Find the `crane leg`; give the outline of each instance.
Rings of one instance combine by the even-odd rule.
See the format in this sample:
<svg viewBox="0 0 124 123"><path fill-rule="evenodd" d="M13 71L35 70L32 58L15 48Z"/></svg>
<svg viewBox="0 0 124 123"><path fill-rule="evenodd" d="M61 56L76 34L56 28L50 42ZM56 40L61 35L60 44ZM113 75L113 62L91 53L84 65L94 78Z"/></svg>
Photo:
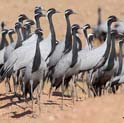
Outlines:
<svg viewBox="0 0 124 123"><path fill-rule="evenodd" d="M86 81L87 91L88 97L91 97L90 88L90 80L91 74L87 73L86 74Z"/></svg>
<svg viewBox="0 0 124 123"><path fill-rule="evenodd" d="M64 86L65 74L62 79L62 87L61 85L62 89L62 95L61 106L62 111L63 109L63 105L64 93Z"/></svg>
<svg viewBox="0 0 124 123"><path fill-rule="evenodd" d="M19 94L21 94L21 85L23 81L23 77L22 72L21 70L18 78L19 84Z"/></svg>
<svg viewBox="0 0 124 123"><path fill-rule="evenodd" d="M52 90L52 86L54 83L55 82L55 78L53 77L51 84L51 86L49 90L49 98L50 100Z"/></svg>
<svg viewBox="0 0 124 123"><path fill-rule="evenodd" d="M41 109L40 103L42 90L43 83L43 79L41 79L39 84L38 91L38 99L39 111L39 115L41 111Z"/></svg>
<svg viewBox="0 0 124 123"><path fill-rule="evenodd" d="M31 91L31 95L32 105L32 113L33 111L33 80L30 80ZM33 114L32 115L33 117Z"/></svg>
<svg viewBox="0 0 124 123"><path fill-rule="evenodd" d="M49 98L50 100L52 90L52 84L49 90Z"/></svg>
<svg viewBox="0 0 124 123"><path fill-rule="evenodd" d="M16 96L17 90L17 82L18 84L17 79L16 73L13 73L12 75L14 86L14 92Z"/></svg>
<svg viewBox="0 0 124 123"><path fill-rule="evenodd" d="M10 78L6 77L5 85L7 94L8 92L12 92L10 84L9 79Z"/></svg>
<svg viewBox="0 0 124 123"><path fill-rule="evenodd" d="M25 89L25 81L22 82L23 86L22 84L23 88L22 86L23 90L23 94L24 98L26 98Z"/></svg>
<svg viewBox="0 0 124 123"><path fill-rule="evenodd" d="M16 93L15 84L15 80L16 82L14 75L12 74L13 83L14 89L14 93Z"/></svg>
<svg viewBox="0 0 124 123"><path fill-rule="evenodd" d="M78 97L77 86L76 80L74 81L75 93L76 97L76 101L78 101Z"/></svg>
<svg viewBox="0 0 124 123"><path fill-rule="evenodd" d="M76 86L75 79L75 75L73 75L72 80L72 97L73 105L75 101L74 100L75 96L74 98L76 91Z"/></svg>
<svg viewBox="0 0 124 123"><path fill-rule="evenodd" d="M85 90L77 83L75 83L75 86L82 90L82 92L86 95L87 94Z"/></svg>

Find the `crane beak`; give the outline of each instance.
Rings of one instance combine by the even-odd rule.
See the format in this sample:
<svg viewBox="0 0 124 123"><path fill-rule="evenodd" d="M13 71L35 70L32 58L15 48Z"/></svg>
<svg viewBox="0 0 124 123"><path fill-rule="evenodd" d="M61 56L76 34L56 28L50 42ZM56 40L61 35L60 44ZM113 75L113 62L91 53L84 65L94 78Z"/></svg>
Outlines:
<svg viewBox="0 0 124 123"><path fill-rule="evenodd" d="M119 44L120 44L124 43L124 39L123 36L121 40L119 40Z"/></svg>
<svg viewBox="0 0 124 123"><path fill-rule="evenodd" d="M44 31L42 30L38 31L42 33Z"/></svg>
<svg viewBox="0 0 124 123"><path fill-rule="evenodd" d="M73 14L77 14L79 13L73 12Z"/></svg>
<svg viewBox="0 0 124 123"><path fill-rule="evenodd" d="M82 28L81 26L78 30L78 34L82 34L81 30Z"/></svg>
<svg viewBox="0 0 124 123"><path fill-rule="evenodd" d="M78 33L78 34L82 34L79 30Z"/></svg>
<svg viewBox="0 0 124 123"><path fill-rule="evenodd" d="M39 32L43 32L43 29L41 28L40 27Z"/></svg>
<svg viewBox="0 0 124 123"><path fill-rule="evenodd" d="M9 34L12 30L14 34L15 32L15 30L14 29L11 29L9 30L8 31Z"/></svg>
<svg viewBox="0 0 124 123"><path fill-rule="evenodd" d="M118 33L119 36L123 37L124 35L122 33Z"/></svg>
<svg viewBox="0 0 124 123"><path fill-rule="evenodd" d="M46 12L48 10L45 9L43 9L41 10Z"/></svg>
<svg viewBox="0 0 124 123"><path fill-rule="evenodd" d="M83 27L79 28L82 30L85 30L85 28Z"/></svg>
<svg viewBox="0 0 124 123"><path fill-rule="evenodd" d="M26 15L26 19L30 19L27 17Z"/></svg>
<svg viewBox="0 0 124 123"><path fill-rule="evenodd" d="M62 13L60 11L56 11L56 13Z"/></svg>
<svg viewBox="0 0 124 123"><path fill-rule="evenodd" d="M14 27L13 30L14 34L16 32ZM9 34L9 31L8 32Z"/></svg>
<svg viewBox="0 0 124 123"><path fill-rule="evenodd" d="M120 19L117 18L117 21L124 22L124 20Z"/></svg>
<svg viewBox="0 0 124 123"><path fill-rule="evenodd" d="M124 35L122 33L118 33L118 37L121 39L124 38Z"/></svg>
<svg viewBox="0 0 124 123"><path fill-rule="evenodd" d="M44 14L42 14L42 17L46 17L46 15Z"/></svg>

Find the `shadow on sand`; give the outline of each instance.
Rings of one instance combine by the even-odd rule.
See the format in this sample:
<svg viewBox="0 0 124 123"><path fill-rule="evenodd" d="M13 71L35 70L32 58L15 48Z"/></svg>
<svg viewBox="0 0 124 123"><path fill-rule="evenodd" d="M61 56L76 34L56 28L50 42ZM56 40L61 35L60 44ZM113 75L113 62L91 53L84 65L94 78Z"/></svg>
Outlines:
<svg viewBox="0 0 124 123"><path fill-rule="evenodd" d="M10 112L14 115L10 117L14 118L20 118L26 116L24 115L32 114L32 111L30 110L25 111L20 113L14 112Z"/></svg>

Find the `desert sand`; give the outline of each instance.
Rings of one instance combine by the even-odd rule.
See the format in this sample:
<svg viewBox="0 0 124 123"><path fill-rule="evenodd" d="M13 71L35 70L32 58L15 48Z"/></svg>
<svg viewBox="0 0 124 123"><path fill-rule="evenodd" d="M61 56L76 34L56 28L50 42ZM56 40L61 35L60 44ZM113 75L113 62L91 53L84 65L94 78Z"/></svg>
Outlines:
<svg viewBox="0 0 124 123"><path fill-rule="evenodd" d="M0 123L22 123L20 122L27 123L124 123L124 94L122 91L114 95L112 94L107 94L101 97L91 98L87 98L85 95L81 94L81 100L73 104L71 98L65 97L64 100L64 110L60 110L61 97L57 96L53 96L49 99L47 95L42 95L41 104L41 114L33 118L32 117L30 105L31 105L31 102L25 103L27 102L21 102L11 94L5 94L5 86L3 81L0 85ZM62 13L54 15L53 20L56 32L57 38L59 41L64 37L66 27L64 17L64 12L67 8L71 8L79 14L71 16L71 23L78 23L82 26L87 23L94 25L97 23L97 8L100 7L102 8L102 18L104 22L109 15L115 15L123 20L124 16L124 1L112 0L103 0L105 1L99 0L0 0L0 22L3 21L6 23L7 28L13 28L19 14L25 13L27 15L31 18L33 18L33 10L35 6L40 5L47 9L54 7ZM44 31L44 35L47 36L48 32L48 24L46 19L41 19L41 24ZM37 115L38 113L38 109L35 103L34 108ZM44 90L46 94L48 93L48 89ZM86 43L83 40L83 35L82 40L83 45Z"/></svg>

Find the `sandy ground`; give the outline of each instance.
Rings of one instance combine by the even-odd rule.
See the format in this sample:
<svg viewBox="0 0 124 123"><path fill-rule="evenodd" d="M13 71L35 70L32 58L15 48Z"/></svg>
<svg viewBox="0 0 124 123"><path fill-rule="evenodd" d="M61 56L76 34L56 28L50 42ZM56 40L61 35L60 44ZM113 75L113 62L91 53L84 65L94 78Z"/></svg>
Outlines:
<svg viewBox="0 0 124 123"><path fill-rule="evenodd" d="M119 92L115 95L111 94L107 94L101 97L93 98L94 97L88 98L87 97L87 96L80 93L79 97L79 101L75 101L73 105L72 98L66 97L64 97L64 108L62 111L60 107L61 105L61 97L59 96L53 96L49 99L46 92L43 95L41 99L41 112L39 115L38 105L34 103L34 117L32 118L31 102L26 102L20 101L11 94L5 94L5 89L3 88L0 90L2 91L0 95L0 122L3 123L20 123L21 121L24 123L41 123L39 122L46 123L64 123L62 122L69 123L118 123L124 123L124 99L124 94L121 92ZM4 86L2 83L0 87Z"/></svg>
<svg viewBox="0 0 124 123"><path fill-rule="evenodd" d="M38 122L47 123L63 123L61 122L70 123L107 123L124 123L124 95L122 92L115 95L106 95L101 97L93 98L85 98L84 94L81 97L81 101L75 102L74 106L71 99L72 98L64 98L64 110L62 111L60 110L61 98L58 96L53 96L50 100L46 94L42 96L41 104L42 110L40 116L36 116L36 118L31 118L31 102L27 103L18 101L18 99L14 98L12 94L5 94L5 88L3 82L0 86L0 123L21 123L19 122L28 123L40 123ZM4 20L8 28L12 28L17 19L18 15L23 13L27 14L31 18L33 18L33 8L37 5L43 5L45 9L49 8L54 7L62 13L60 14L56 14L53 18L57 37L58 41L62 39L65 33L65 22L63 14L65 9L71 8L79 14L71 16L71 23L78 23L82 25L89 23L92 25L96 24L97 18L97 8L100 6L103 10L103 15L102 17L104 21L109 15L115 15L120 18L124 18L124 12L123 8L124 4L124 1L112 0L103 0L105 1L97 0L42 0L32 0L34 1L28 0L0 0L0 22ZM45 33L44 34L46 37L48 33L48 25L46 19L41 19L41 24ZM35 111L37 115L38 113L37 106L35 103Z"/></svg>

